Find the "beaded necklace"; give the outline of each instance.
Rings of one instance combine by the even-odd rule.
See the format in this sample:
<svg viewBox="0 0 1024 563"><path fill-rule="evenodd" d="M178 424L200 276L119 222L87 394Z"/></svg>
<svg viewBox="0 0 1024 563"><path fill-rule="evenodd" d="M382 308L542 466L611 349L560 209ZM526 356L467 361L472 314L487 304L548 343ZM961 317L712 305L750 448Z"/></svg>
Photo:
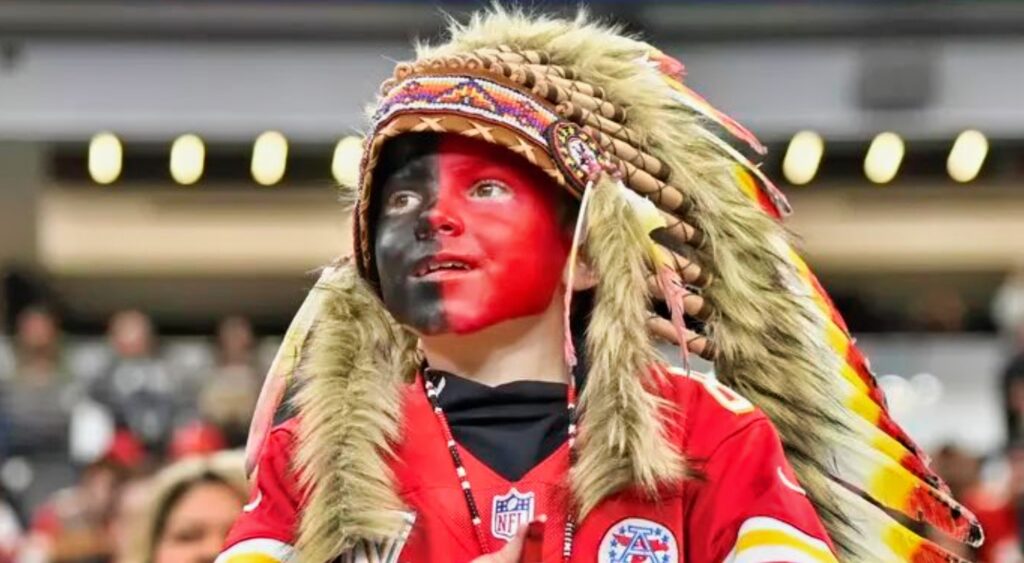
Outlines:
<svg viewBox="0 0 1024 563"><path fill-rule="evenodd" d="M441 428L459 481L470 516L479 548L482 554L490 553L490 543L484 531L480 514L467 473L446 417L438 399L439 391L434 382L441 376L429 374L430 368L424 368L423 375L425 392ZM568 431L568 450L570 471L576 460L576 386L574 377L570 377L567 394L567 406L569 422ZM566 522L563 534L563 561L567 563L571 557L575 531L575 522L573 514L569 511L566 516Z"/></svg>

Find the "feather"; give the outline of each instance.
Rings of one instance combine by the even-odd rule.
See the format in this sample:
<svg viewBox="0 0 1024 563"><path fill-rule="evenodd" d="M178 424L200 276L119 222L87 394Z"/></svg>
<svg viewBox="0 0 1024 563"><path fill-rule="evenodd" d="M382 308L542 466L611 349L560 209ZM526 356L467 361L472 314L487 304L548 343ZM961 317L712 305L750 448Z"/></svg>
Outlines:
<svg viewBox="0 0 1024 563"><path fill-rule="evenodd" d="M777 218L784 218L792 213L792 208L784 195L766 175L753 163L725 141L708 131L703 130L699 133L708 141L734 161L758 189L758 193L767 197L772 209L771 215Z"/></svg>
<svg viewBox="0 0 1024 563"><path fill-rule="evenodd" d="M973 544L980 536L980 525L974 516L945 492L924 481L906 468L898 461L892 459L870 442L853 433L851 436L835 439L833 451L836 468L835 477L873 499L882 506L901 513L912 519L929 524L956 540Z"/></svg>
<svg viewBox="0 0 1024 563"><path fill-rule="evenodd" d="M866 444L887 456L920 479L932 486L948 492L948 489L937 474L929 468L925 460L914 451L893 436L878 424L878 420L873 421L863 418L857 412L858 416L849 418L847 423L851 430ZM875 411L883 415L885 411Z"/></svg>
<svg viewBox="0 0 1024 563"><path fill-rule="evenodd" d="M912 440L888 415L884 395L867 366L867 362L849 335L839 314L807 265L793 250L787 252L804 285L803 290L811 293L818 308L827 317L824 322L825 338L837 356L843 359L835 385L856 417L846 422L854 430L849 436L836 440L835 458L838 465L837 477L849 485L855 487L882 505L917 520L931 525L959 541L973 543L980 535L980 526L975 517L948 494L948 488L928 466L927 459Z"/></svg>
<svg viewBox="0 0 1024 563"><path fill-rule="evenodd" d="M919 536L878 508L838 483L832 483L830 487L834 495L842 502L855 534L854 540L858 547L859 554L862 560L874 563L968 563L966 560L947 551L930 541Z"/></svg>
<svg viewBox="0 0 1024 563"><path fill-rule="evenodd" d="M657 65L658 70L663 74L665 82L674 92L674 98L688 108L700 114L716 123L735 137L743 141L759 154L765 154L767 150L754 134L739 123L713 106L702 96L685 85L683 81L685 74L685 68L681 62L666 55L652 46L647 46L651 49L649 56Z"/></svg>

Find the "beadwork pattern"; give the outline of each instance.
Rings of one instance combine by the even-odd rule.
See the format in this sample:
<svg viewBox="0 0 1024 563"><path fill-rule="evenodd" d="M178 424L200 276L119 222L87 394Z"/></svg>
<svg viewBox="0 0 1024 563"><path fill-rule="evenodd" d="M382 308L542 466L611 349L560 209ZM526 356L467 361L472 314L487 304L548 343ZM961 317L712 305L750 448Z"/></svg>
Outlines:
<svg viewBox="0 0 1024 563"><path fill-rule="evenodd" d="M550 125L559 120L558 116L528 95L492 81L476 77L446 76L419 76L406 79L395 86L381 102L373 117L374 129L397 114L407 112L446 112L476 115L511 128L543 146L548 146L545 132Z"/></svg>

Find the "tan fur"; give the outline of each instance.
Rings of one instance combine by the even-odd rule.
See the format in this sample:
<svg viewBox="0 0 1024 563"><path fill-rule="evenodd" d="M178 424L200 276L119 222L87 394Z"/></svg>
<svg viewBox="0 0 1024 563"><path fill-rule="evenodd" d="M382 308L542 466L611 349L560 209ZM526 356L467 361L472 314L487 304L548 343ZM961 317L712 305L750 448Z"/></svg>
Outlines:
<svg viewBox="0 0 1024 563"><path fill-rule="evenodd" d="M596 289L595 303L587 333L588 380L580 401L580 432L579 455L571 476L572 488L581 519L606 497L633 484L653 496L659 484L681 480L685 475L685 466L678 447L667 440L665 426L659 418L661 399L648 389L652 383L650 368L659 359L646 332L641 329L649 315L646 252L649 242L629 206L619 193L619 185L604 174L594 187L586 220L586 248L590 263L600 281Z"/></svg>
<svg viewBox="0 0 1024 563"><path fill-rule="evenodd" d="M310 355L300 370L300 388L295 399L301 417L299 421L299 445L296 463L302 487L310 493L302 515L297 545L301 561L319 562L331 560L361 540L375 541L394 536L402 523L399 511L405 508L396 492L387 461L391 446L399 436L402 385L417 367L415 340L403 329L396 326L377 298L359 277L353 265L347 265L335 284L327 288L332 294L326 302L314 332Z"/></svg>

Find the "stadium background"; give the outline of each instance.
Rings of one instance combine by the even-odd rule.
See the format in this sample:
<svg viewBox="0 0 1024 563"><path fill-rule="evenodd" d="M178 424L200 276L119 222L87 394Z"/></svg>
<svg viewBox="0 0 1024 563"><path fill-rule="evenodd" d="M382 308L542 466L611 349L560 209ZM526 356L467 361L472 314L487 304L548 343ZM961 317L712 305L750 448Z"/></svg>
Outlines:
<svg viewBox="0 0 1024 563"><path fill-rule="evenodd" d="M153 459L237 443L242 437L236 425L284 328L313 280L309 273L348 248L348 222L334 203L334 184L352 181L364 108L395 61L410 57L410 38L434 38L443 23L442 9L457 16L481 4L474 2L215 1L205 2L6 0L0 7L0 287L1 483L24 528L33 529L37 507L119 444L108 421L126 418ZM823 2L622 2L591 2L593 12L615 18L685 63L691 86L756 133L771 148L763 167L779 182L797 210L788 223L872 360L897 419L969 485L998 490L1011 469L1003 453L1019 439L1024 372L1024 103L1024 2ZM535 2L542 10L567 11L563 3Z"/></svg>

